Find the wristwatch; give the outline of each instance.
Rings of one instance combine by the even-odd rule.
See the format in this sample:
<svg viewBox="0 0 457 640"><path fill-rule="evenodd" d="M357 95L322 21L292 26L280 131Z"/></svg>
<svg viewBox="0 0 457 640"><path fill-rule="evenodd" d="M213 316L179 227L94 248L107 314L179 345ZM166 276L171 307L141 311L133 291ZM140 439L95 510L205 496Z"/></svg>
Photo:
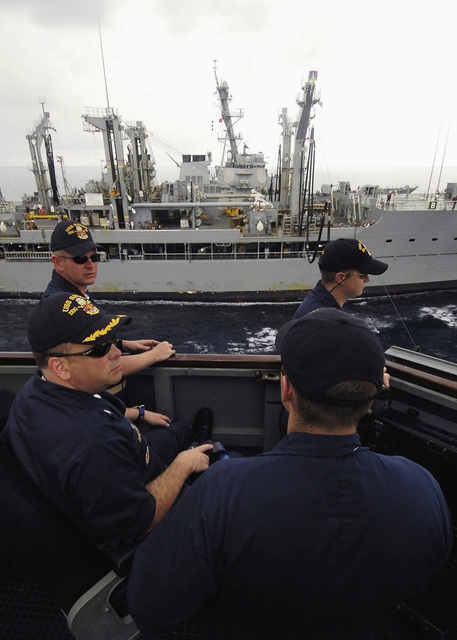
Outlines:
<svg viewBox="0 0 457 640"><path fill-rule="evenodd" d="M137 419L135 421L134 419L134 424L139 425L143 424L144 422L145 414L145 410L144 405L139 405L132 407L138 409L139 414Z"/></svg>

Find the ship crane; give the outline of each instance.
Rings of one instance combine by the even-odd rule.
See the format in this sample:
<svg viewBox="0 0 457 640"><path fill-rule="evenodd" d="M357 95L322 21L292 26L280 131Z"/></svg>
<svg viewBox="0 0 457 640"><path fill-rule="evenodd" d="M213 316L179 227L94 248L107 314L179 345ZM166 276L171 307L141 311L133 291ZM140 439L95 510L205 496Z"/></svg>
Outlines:
<svg viewBox="0 0 457 640"><path fill-rule="evenodd" d="M303 92L297 100L300 110L298 121L295 125L296 130L292 166L290 197L290 212L292 216L299 215L302 208L302 178L305 165L306 148L305 144L311 118L311 109L315 104L320 102L319 98L315 94L315 81L318 73L312 70L309 74L309 78L302 88Z"/></svg>
<svg viewBox="0 0 457 640"><path fill-rule="evenodd" d="M63 156L56 156L56 160L59 164L60 162L61 168L62 178L64 186L65 196L66 201L69 202L70 194L72 190L68 182L68 181L65 168Z"/></svg>
<svg viewBox="0 0 457 640"><path fill-rule="evenodd" d="M130 194L134 200L139 202L145 201L150 197L154 185L153 182L156 175L154 164L155 162L152 153L148 152L147 145L148 133L142 121L137 121L133 123L128 123L125 129L125 133L130 141L128 148L128 165L129 169L133 174L133 193Z"/></svg>
<svg viewBox="0 0 457 640"><path fill-rule="evenodd" d="M34 125L34 129L26 135L29 145L32 162L32 170L35 178L40 206L48 213L54 210L54 206L60 205L54 162L51 136L49 130L55 130L51 122L49 112L45 111L44 106L46 102L45 98L40 98L39 101L42 106L42 115L40 120ZM46 168L42 158L41 146L44 144L51 185L49 185Z"/></svg>
<svg viewBox="0 0 457 640"><path fill-rule="evenodd" d="M241 135L236 136L233 127L233 117L230 111L229 105L231 98L228 85L226 81L219 81L217 74L217 69L215 64L214 71L216 82L216 87L218 92L221 108L221 116L226 129L226 138L229 142L232 159L232 163L235 167L239 162L238 154L238 143L241 139ZM243 117L243 113L241 109L236 115L238 121ZM223 165L223 159L220 164Z"/></svg>
<svg viewBox="0 0 457 640"><path fill-rule="evenodd" d="M120 118L112 108L102 109L90 108L83 117L85 130L91 132L102 131L106 161L106 166L111 178L112 186L110 194L115 228L123 229L130 227L130 210L124 171L125 166L122 133L124 129Z"/></svg>

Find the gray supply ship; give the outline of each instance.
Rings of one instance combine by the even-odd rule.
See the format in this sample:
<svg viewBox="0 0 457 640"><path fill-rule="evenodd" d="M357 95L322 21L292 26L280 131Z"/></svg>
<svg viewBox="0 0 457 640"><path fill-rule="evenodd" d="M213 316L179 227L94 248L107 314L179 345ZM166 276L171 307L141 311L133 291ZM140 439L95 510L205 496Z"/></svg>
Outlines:
<svg viewBox="0 0 457 640"><path fill-rule="evenodd" d="M47 111L27 136L37 188L35 202L27 203L27 219L22 221L22 213L4 213L1 224L0 297L39 297L51 277L50 240L54 224L65 215L90 226L94 240L105 248L96 283L90 290L97 297L220 300L297 300L303 297L319 279L317 260L326 243L341 237L359 238L375 257L390 264L386 272L368 282L366 293L375 295L414 292L457 287L457 213L452 207L457 184L448 185L444 197L414 200L409 194L393 193L389 199L377 185L366 185L353 192L348 182L341 182L316 196L314 186L315 141L312 120L319 100L316 90L316 72L310 72L298 99L299 117L293 122L284 108L279 118L282 139L276 177L268 176L263 153L250 154L234 131L234 123L241 114L231 115L228 83L219 80L215 69L217 89L226 135L227 160L216 168L216 177L210 176L211 154L183 155L178 180L157 185L153 157L147 150L147 131L142 122L124 123L113 109L88 110L83 117L86 130L101 132L104 144L107 173L102 180L76 192L67 188L63 158L57 157L62 166L65 198L59 197L50 131L54 129ZM44 145L47 168L41 156Z"/></svg>

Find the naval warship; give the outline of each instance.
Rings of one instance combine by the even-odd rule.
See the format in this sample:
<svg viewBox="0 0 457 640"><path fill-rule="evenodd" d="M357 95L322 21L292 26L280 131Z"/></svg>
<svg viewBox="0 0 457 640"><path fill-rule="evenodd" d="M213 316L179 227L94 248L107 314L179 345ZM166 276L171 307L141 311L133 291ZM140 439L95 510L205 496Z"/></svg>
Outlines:
<svg viewBox="0 0 457 640"><path fill-rule="evenodd" d="M318 257L327 243L338 238L357 238L367 246L372 255L390 265L383 275L372 278L365 290L369 296L455 288L456 284L457 212L452 208L454 191L445 190L445 196L413 200L410 194L392 194L388 201L383 189L370 184L353 191L347 181L332 185L328 193L317 195L314 186L315 145L313 120L320 100L316 87L317 72L311 71L297 98L298 118L292 119L284 107L280 115L281 139L276 175L269 176L262 153L251 154L233 128L241 114L231 113L229 85L219 79L215 68L216 85L226 136L227 158L210 176L211 154L183 155L177 181L157 184L154 159L147 149L148 131L142 122L124 123L113 109L88 109L83 117L85 129L102 134L107 171L103 179L75 192L68 190L62 157L56 157L62 166L65 196L59 196L51 137L52 123L44 107L40 119L27 136L37 188L35 201L26 203L26 209L5 218L0 241L0 297L38 297L50 279L50 239L55 223L66 216L89 227L96 242L104 248L97 279L90 292L96 297L127 299L254 300L300 300L319 280Z"/></svg>

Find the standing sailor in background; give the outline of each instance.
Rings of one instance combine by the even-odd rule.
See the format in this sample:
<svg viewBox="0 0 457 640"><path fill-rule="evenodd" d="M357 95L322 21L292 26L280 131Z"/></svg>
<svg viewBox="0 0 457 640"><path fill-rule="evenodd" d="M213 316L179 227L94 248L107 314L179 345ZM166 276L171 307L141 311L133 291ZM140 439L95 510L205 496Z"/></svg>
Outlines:
<svg viewBox="0 0 457 640"><path fill-rule="evenodd" d="M104 251L103 247L95 243L87 226L70 219L57 223L51 237L52 261L54 268L51 279L43 295L48 295L56 293L67 293L78 294L93 302L88 291L88 286L94 284L97 276L100 255L97 251ZM167 341L160 342L152 339L144 340L122 340L117 341L116 345L121 351L140 352L122 358L122 371L124 376L130 375L156 363L165 360L175 353L171 344Z"/></svg>
<svg viewBox="0 0 457 640"><path fill-rule="evenodd" d="M373 258L364 244L356 239L340 238L327 245L319 259L318 265L321 272L321 279L305 298L295 313L292 319L297 319L316 309L324 307L331 307L345 311L344 305L348 299L358 297L362 295L366 283L370 281L369 275L381 275L388 269L387 264Z"/></svg>

